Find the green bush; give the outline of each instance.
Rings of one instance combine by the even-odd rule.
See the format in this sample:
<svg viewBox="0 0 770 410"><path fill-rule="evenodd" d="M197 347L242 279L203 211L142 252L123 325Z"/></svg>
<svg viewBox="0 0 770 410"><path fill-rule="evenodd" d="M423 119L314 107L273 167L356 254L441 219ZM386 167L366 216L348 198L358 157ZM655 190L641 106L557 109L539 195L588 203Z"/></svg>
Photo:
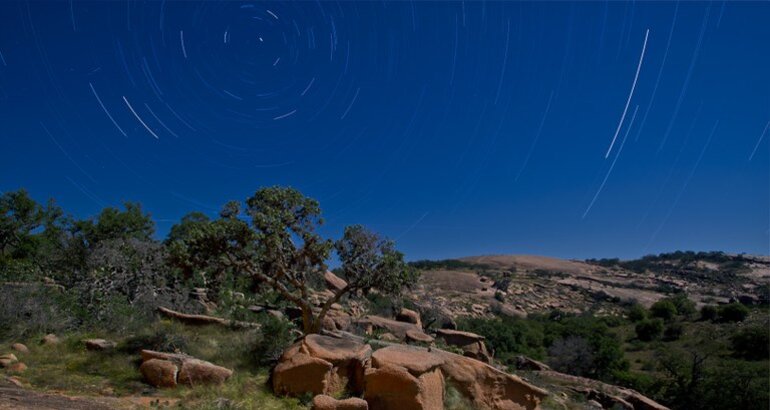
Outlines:
<svg viewBox="0 0 770 410"><path fill-rule="evenodd" d="M745 306L739 303L732 303L727 305L721 306L718 310L718 320L721 322L739 322L745 320L749 313L749 309Z"/></svg>
<svg viewBox="0 0 770 410"><path fill-rule="evenodd" d="M646 319L648 314L647 310L641 304L635 303L628 308L627 315L628 319L633 322L637 322Z"/></svg>
<svg viewBox="0 0 770 410"><path fill-rule="evenodd" d="M638 339L644 341L651 341L656 339L660 336L663 331L664 323L662 319L658 318L654 319L646 319L637 323L635 329Z"/></svg>
<svg viewBox="0 0 770 410"><path fill-rule="evenodd" d="M663 334L663 341L671 341L678 340L683 335L684 329L682 323L669 323L665 328Z"/></svg>
<svg viewBox="0 0 770 410"><path fill-rule="evenodd" d="M257 335L253 350L253 356L257 364L267 366L274 364L280 357L286 348L293 342L292 329L292 324L285 319L277 318L271 315L264 315L261 324L261 328L259 334Z"/></svg>
<svg viewBox="0 0 770 410"><path fill-rule="evenodd" d="M770 356L770 335L767 328L762 326L751 326L740 330L736 334L731 337L732 350L736 356L748 360L767 360Z"/></svg>
<svg viewBox="0 0 770 410"><path fill-rule="evenodd" d="M656 302L651 306L650 311L652 317L659 318L668 321L672 320L677 314L677 309L675 305L671 300L663 299Z"/></svg>
<svg viewBox="0 0 770 410"><path fill-rule="evenodd" d="M700 319L707 321L715 321L718 317L718 310L716 306L712 305L704 305L700 311Z"/></svg>

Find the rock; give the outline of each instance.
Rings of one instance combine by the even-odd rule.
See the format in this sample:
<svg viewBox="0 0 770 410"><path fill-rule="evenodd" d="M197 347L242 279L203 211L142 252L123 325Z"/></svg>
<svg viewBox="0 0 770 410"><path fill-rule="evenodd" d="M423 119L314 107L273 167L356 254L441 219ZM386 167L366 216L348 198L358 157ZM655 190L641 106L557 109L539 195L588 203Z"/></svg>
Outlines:
<svg viewBox="0 0 770 410"><path fill-rule="evenodd" d="M17 358L14 354L10 353L9 354L5 354L1 356L0 357L0 367L6 368L13 364L14 363L19 362Z"/></svg>
<svg viewBox="0 0 770 410"><path fill-rule="evenodd" d="M6 377L5 380L9 382L15 386L19 388L24 388L25 386L21 381L21 380L14 376L10 376L12 377Z"/></svg>
<svg viewBox="0 0 770 410"><path fill-rule="evenodd" d="M15 343L11 345L11 348L16 351L22 353L29 353L29 350L27 346L23 344L19 343Z"/></svg>
<svg viewBox="0 0 770 410"><path fill-rule="evenodd" d="M333 310L329 310L324 318L323 323L323 329L333 331L340 330L347 330L352 322L351 316L342 310L335 309Z"/></svg>
<svg viewBox="0 0 770 410"><path fill-rule="evenodd" d="M332 395L346 390L354 394L360 394L364 387L364 373L368 365L371 354L371 346L346 339L340 339L314 334L307 336L288 348L283 354L273 372L272 378L274 392L279 395L300 396L307 393Z"/></svg>
<svg viewBox="0 0 770 410"><path fill-rule="evenodd" d="M437 338L441 338L449 345L459 347L463 350L465 356L469 357L489 363L491 359L484 342L485 338L484 337L473 333L461 331L445 329L438 329L436 333Z"/></svg>
<svg viewBox="0 0 770 410"><path fill-rule="evenodd" d="M317 395L313 398L312 405L312 410L366 410L369 408L367 402L359 398L350 398L342 400L338 400L326 395Z"/></svg>
<svg viewBox="0 0 770 410"><path fill-rule="evenodd" d="M26 371L27 370L27 366L22 362L16 362L7 367L8 371L12 373L22 373Z"/></svg>
<svg viewBox="0 0 770 410"><path fill-rule="evenodd" d="M516 376L501 371L481 361L447 352L439 351L445 360L441 368L444 375L461 394L471 401L475 408L512 409L536 409L543 398L547 396L548 392L527 382Z"/></svg>
<svg viewBox="0 0 770 410"><path fill-rule="evenodd" d="M437 368L416 376L405 368L397 365L385 365L385 366L368 370L366 376L366 389L364 397L372 410L386 410L390 409L409 410L443 410L444 378Z"/></svg>
<svg viewBox="0 0 770 410"><path fill-rule="evenodd" d="M425 333L421 328L411 323L402 322L377 316L367 316L354 322L360 327L366 329L367 334L372 334L376 329L391 333L400 340L410 340L430 343L434 339ZM409 336L406 332L410 332Z"/></svg>
<svg viewBox="0 0 770 410"><path fill-rule="evenodd" d="M204 361L196 359L189 359L183 361L177 377L177 383L191 386L195 386L203 384L207 385L224 383L232 374L232 370Z"/></svg>
<svg viewBox="0 0 770 410"><path fill-rule="evenodd" d="M164 387L169 388L176 387L177 383L177 379L178 369L177 365L170 361L159 359L150 359L143 362L140 367L140 371L147 382L153 386L158 387Z"/></svg>
<svg viewBox="0 0 770 410"><path fill-rule="evenodd" d="M525 356L520 355L515 357L515 365L516 369L521 370L537 371L550 370L549 366L543 363Z"/></svg>
<svg viewBox="0 0 770 410"><path fill-rule="evenodd" d="M608 384L587 378L569 375L551 370L543 370L538 373L539 376L552 383L556 383L563 386L568 386L573 391L583 395L588 399L597 401L606 406L609 402L608 408L616 405L620 408L631 408L635 410L668 410L668 408L633 390Z"/></svg>
<svg viewBox="0 0 770 410"><path fill-rule="evenodd" d="M516 376L505 373L477 360L436 349L429 351L405 345L394 345L378 350L372 354L372 368L377 369L389 367L402 368L415 378L436 371L463 396L472 403L474 408L485 409L535 409L548 392L522 380ZM369 392L369 378L374 376L367 375L367 391L364 397L370 397L381 393ZM388 371L386 380L393 380L399 372ZM414 392L415 386L408 388L402 386L410 396ZM428 379L435 387L436 379ZM377 408L371 400L370 408ZM434 403L438 398L433 397L430 402ZM406 383L402 376L401 383ZM443 390L439 396L443 398ZM414 404L416 398L409 403ZM425 376L429 378L436 376Z"/></svg>
<svg viewBox="0 0 770 410"><path fill-rule="evenodd" d="M419 313L413 310L402 308L396 316L396 320L399 321L414 324L422 329L422 325Z"/></svg>
<svg viewBox="0 0 770 410"><path fill-rule="evenodd" d="M270 309L266 312L270 315L278 319L284 319L285 316L284 313L279 310Z"/></svg>
<svg viewBox="0 0 770 410"><path fill-rule="evenodd" d="M87 350L96 351L103 351L113 349L117 345L115 342L104 339L87 339L82 342L84 342Z"/></svg>
<svg viewBox="0 0 770 410"><path fill-rule="evenodd" d="M60 343L60 341L58 337L54 334L49 334L45 336L42 339L41 343L45 345L55 345Z"/></svg>
<svg viewBox="0 0 770 410"><path fill-rule="evenodd" d="M204 384L220 384L227 380L233 374L232 370L183 354L159 352L150 350L141 350L141 355L143 362L139 369L149 383L157 387L173 387L179 384L194 386ZM146 370L142 370L146 363L151 363Z"/></svg>
<svg viewBox="0 0 770 410"><path fill-rule="evenodd" d="M324 280L327 286L327 288L335 292L344 289L348 285L346 281L330 271L326 271L324 274Z"/></svg>
<svg viewBox="0 0 770 410"><path fill-rule="evenodd" d="M158 312L162 315L179 321L182 323L189 325L209 325L214 324L227 327L242 328L258 328L260 325L256 323L237 321L206 315L188 314L175 311L161 306L157 308Z"/></svg>

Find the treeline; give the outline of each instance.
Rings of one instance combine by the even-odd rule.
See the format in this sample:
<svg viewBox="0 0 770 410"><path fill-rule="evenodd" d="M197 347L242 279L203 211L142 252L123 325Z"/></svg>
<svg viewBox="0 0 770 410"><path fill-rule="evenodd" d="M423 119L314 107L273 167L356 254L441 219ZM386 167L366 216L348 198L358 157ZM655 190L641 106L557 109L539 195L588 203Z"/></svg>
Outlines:
<svg viewBox="0 0 770 410"><path fill-rule="evenodd" d="M267 187L258 190L244 201L231 201L225 204L216 219L196 211L188 214L172 227L164 241L154 239L155 223L139 204L128 202L121 208L107 207L94 217L79 220L67 214L51 200L45 206L33 200L25 190L3 193L0 197L0 324L0 334L65 330L72 327L94 326L119 328L148 321L158 305L195 313L205 305L199 296L192 299L190 290L205 287L207 300L215 301L221 313L235 315L249 303L268 303L274 306L294 305L301 313L297 324L305 334L318 332L325 316L333 304L349 294L366 292L373 287L383 294L396 294L416 281L417 271L408 266L393 242L359 225L348 226L337 241L321 237L316 230L323 222L318 202L288 187ZM307 297L312 288L321 282L333 252L340 262L339 274L347 281L347 286L335 292L318 312Z"/></svg>

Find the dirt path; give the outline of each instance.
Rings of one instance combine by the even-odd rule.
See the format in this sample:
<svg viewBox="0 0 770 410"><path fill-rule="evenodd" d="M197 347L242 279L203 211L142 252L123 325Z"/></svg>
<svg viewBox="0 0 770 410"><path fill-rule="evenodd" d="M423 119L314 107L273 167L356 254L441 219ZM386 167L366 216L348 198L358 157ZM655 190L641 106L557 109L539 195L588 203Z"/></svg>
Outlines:
<svg viewBox="0 0 770 410"><path fill-rule="evenodd" d="M129 408L120 399L110 398L88 398L70 397L61 395L42 393L13 386L0 386L0 410L15 410L19 409L46 410L98 410L121 409Z"/></svg>

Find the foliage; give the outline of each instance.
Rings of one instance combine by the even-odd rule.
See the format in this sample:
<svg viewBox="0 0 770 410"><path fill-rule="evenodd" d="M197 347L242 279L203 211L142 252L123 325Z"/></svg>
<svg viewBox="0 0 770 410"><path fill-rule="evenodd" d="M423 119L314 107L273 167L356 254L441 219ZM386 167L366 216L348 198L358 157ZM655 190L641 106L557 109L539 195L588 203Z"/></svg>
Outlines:
<svg viewBox="0 0 770 410"><path fill-rule="evenodd" d="M271 315L263 315L263 319L261 322L261 328L253 346L252 354L256 363L261 366L270 366L276 363L285 349L293 342L294 338L291 333L292 327L291 323L281 318L277 318Z"/></svg>
<svg viewBox="0 0 770 410"><path fill-rule="evenodd" d="M718 308L713 305L704 305L700 311L700 319L710 321L716 320L718 317Z"/></svg>
<svg viewBox="0 0 770 410"><path fill-rule="evenodd" d="M736 356L748 360L767 360L770 356L770 335L767 328L763 326L755 325L743 328L733 335L730 340L732 349Z"/></svg>
<svg viewBox="0 0 770 410"><path fill-rule="evenodd" d="M664 324L663 320L659 318L653 319L647 319L637 322L635 328L636 334L639 340L646 341L651 341L656 339L660 336L663 331Z"/></svg>
<svg viewBox="0 0 770 410"><path fill-rule="evenodd" d="M723 322L740 322L746 319L749 313L749 309L745 306L739 303L732 303L722 306L720 306L718 310L718 321Z"/></svg>
<svg viewBox="0 0 770 410"><path fill-rule="evenodd" d="M635 303L628 308L627 312L627 316L629 320L633 322L637 322L643 320L647 318L648 312L641 304Z"/></svg>
<svg viewBox="0 0 770 410"><path fill-rule="evenodd" d="M651 306L650 311L652 317L663 319L665 321L669 321L673 319L677 313L677 309L673 302L664 299L656 302Z"/></svg>

